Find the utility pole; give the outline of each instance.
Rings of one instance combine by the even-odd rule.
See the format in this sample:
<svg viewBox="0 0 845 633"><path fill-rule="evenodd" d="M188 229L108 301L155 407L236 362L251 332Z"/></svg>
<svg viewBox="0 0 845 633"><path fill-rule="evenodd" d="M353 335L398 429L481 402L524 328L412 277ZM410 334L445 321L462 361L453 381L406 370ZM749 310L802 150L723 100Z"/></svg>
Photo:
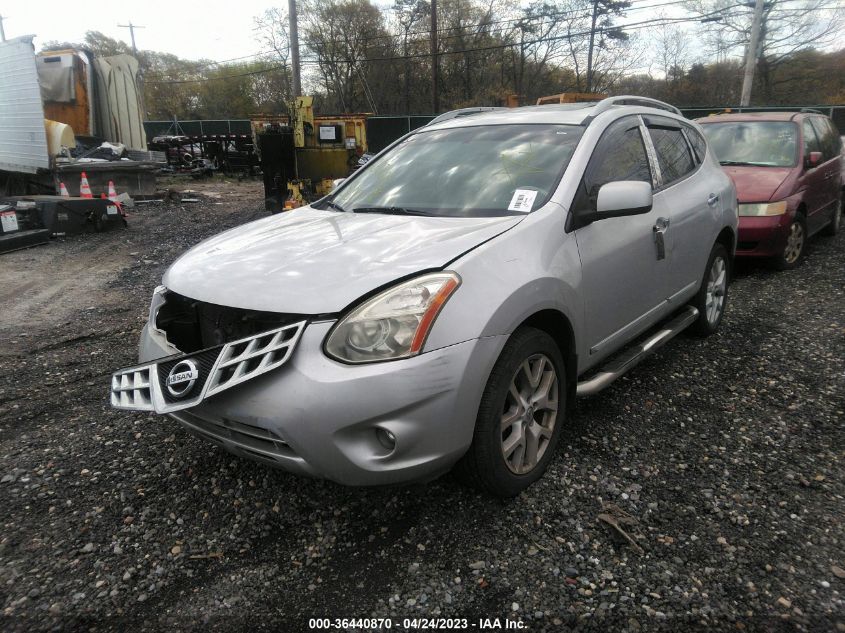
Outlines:
<svg viewBox="0 0 845 633"><path fill-rule="evenodd" d="M439 69L438 54L437 25L437 0L431 0L431 45L432 67L432 86L433 114L439 114L439 83L438 79Z"/></svg>
<svg viewBox="0 0 845 633"><path fill-rule="evenodd" d="M135 29L146 28L142 26L135 25L130 21L127 25L119 24L117 25L121 28L128 28L130 32L131 42L134 56L139 63L138 82L139 101L140 103L142 121L146 119L146 112L144 88L143 70L138 59L138 52L135 39Z"/></svg>
<svg viewBox="0 0 845 633"><path fill-rule="evenodd" d="M298 26L296 0L288 0L289 14L290 47L292 66L292 89L294 94L292 95L294 99L302 95L300 62L299 53Z"/></svg>
<svg viewBox="0 0 845 633"><path fill-rule="evenodd" d="M746 59L744 75L741 95L740 106L743 107L750 105L750 101L759 45L762 26L764 6L764 0L755 0L755 6L750 39L746 53Z"/></svg>
<svg viewBox="0 0 845 633"><path fill-rule="evenodd" d="M6 41L5 32L3 26L3 22L6 16L0 15L0 41Z"/></svg>
<svg viewBox="0 0 845 633"><path fill-rule="evenodd" d="M592 7L591 25L588 49L587 72L587 82L586 93L592 93L593 75L593 55L596 26L598 10L599 0L593 0Z"/></svg>
<svg viewBox="0 0 845 633"><path fill-rule="evenodd" d="M137 50L134 31L137 29L146 28L143 26L133 25L131 21L126 25L121 24L117 25L122 28L128 28L130 31L131 41L133 52L137 59Z"/></svg>

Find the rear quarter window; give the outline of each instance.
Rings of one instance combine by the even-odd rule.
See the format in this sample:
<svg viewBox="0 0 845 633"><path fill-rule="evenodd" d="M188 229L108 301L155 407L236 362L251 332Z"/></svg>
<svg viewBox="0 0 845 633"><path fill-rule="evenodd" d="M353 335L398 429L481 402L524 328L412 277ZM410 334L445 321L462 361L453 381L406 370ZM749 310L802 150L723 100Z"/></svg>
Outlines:
<svg viewBox="0 0 845 633"><path fill-rule="evenodd" d="M680 128L648 127L656 151L664 187L671 185L695 170L696 165L689 146Z"/></svg>
<svg viewBox="0 0 845 633"><path fill-rule="evenodd" d="M691 126L684 126L688 138L692 146L696 159L699 164L704 162L705 156L706 156L707 146L706 140L700 132Z"/></svg>

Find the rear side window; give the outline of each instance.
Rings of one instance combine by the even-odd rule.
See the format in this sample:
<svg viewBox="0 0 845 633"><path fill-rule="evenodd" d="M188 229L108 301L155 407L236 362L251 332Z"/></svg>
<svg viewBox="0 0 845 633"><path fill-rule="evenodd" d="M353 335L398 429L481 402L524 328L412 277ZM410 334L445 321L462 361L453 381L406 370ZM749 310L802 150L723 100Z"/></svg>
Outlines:
<svg viewBox="0 0 845 633"><path fill-rule="evenodd" d="M650 125L648 129L656 151L664 187L668 186L684 177L695 169L695 164L689 147L680 128L654 127Z"/></svg>
<svg viewBox="0 0 845 633"><path fill-rule="evenodd" d="M652 183L652 177L645 148L639 127L639 120L635 117L626 117L610 125L598 143L585 173L585 184L590 197L594 201L601 186L610 182L631 180Z"/></svg>

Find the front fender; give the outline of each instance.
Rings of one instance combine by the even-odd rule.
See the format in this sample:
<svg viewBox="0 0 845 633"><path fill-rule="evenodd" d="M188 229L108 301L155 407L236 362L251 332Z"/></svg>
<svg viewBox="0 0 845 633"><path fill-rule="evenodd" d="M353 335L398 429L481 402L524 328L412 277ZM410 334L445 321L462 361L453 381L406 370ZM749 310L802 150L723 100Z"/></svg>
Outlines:
<svg viewBox="0 0 845 633"><path fill-rule="evenodd" d="M458 272L463 280L461 286L445 306L432 329L425 347L427 351L479 337L509 335L525 320L542 310L555 310L564 315L571 325L577 347L582 338L584 308L578 289L581 281L581 264L574 238L564 231L564 210L557 205L551 204L545 208L531 214L524 222L454 262L449 268ZM581 356L583 350L569 350Z"/></svg>

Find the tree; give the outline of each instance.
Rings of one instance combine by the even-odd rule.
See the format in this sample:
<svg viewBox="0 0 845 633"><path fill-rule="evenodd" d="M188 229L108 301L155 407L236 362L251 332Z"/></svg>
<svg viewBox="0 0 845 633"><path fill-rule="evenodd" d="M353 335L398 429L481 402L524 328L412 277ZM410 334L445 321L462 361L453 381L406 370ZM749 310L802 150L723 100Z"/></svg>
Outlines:
<svg viewBox="0 0 845 633"><path fill-rule="evenodd" d="M268 90L277 95L273 98L283 103L279 112L288 110L287 103L291 101L295 95L292 94L292 71L290 67L290 47L288 13L283 8L269 8L261 15L254 18L255 32L260 42L272 51L272 58L278 61L279 67L272 77L258 81Z"/></svg>
<svg viewBox="0 0 845 633"><path fill-rule="evenodd" d="M327 107L336 111L349 112L357 110L377 109L377 105L367 82L363 68L368 57L378 58L393 55L392 39L385 29L383 16L379 9L367 0L307 0L303 5L303 26L304 41L308 51L315 56L319 74L326 92Z"/></svg>
<svg viewBox="0 0 845 633"><path fill-rule="evenodd" d="M409 115L411 111L410 92L412 63L410 56L410 38L412 30L426 18L430 16L430 5L422 0L395 0L392 10L395 18L399 26L402 45L403 65L403 92L405 113Z"/></svg>
<svg viewBox="0 0 845 633"><path fill-rule="evenodd" d="M799 5L789 0L767 0L764 5L762 26L758 52L757 82L762 88L763 101L769 102L774 96L772 78L777 68L799 50L814 47L823 47L835 41L845 24L845 10L840 0L803 0ZM737 8L734 0L689 0L688 7L694 13L700 16L717 16L721 19L702 28L702 38L719 59L742 56L749 42L753 3L746 4L747 8Z"/></svg>

